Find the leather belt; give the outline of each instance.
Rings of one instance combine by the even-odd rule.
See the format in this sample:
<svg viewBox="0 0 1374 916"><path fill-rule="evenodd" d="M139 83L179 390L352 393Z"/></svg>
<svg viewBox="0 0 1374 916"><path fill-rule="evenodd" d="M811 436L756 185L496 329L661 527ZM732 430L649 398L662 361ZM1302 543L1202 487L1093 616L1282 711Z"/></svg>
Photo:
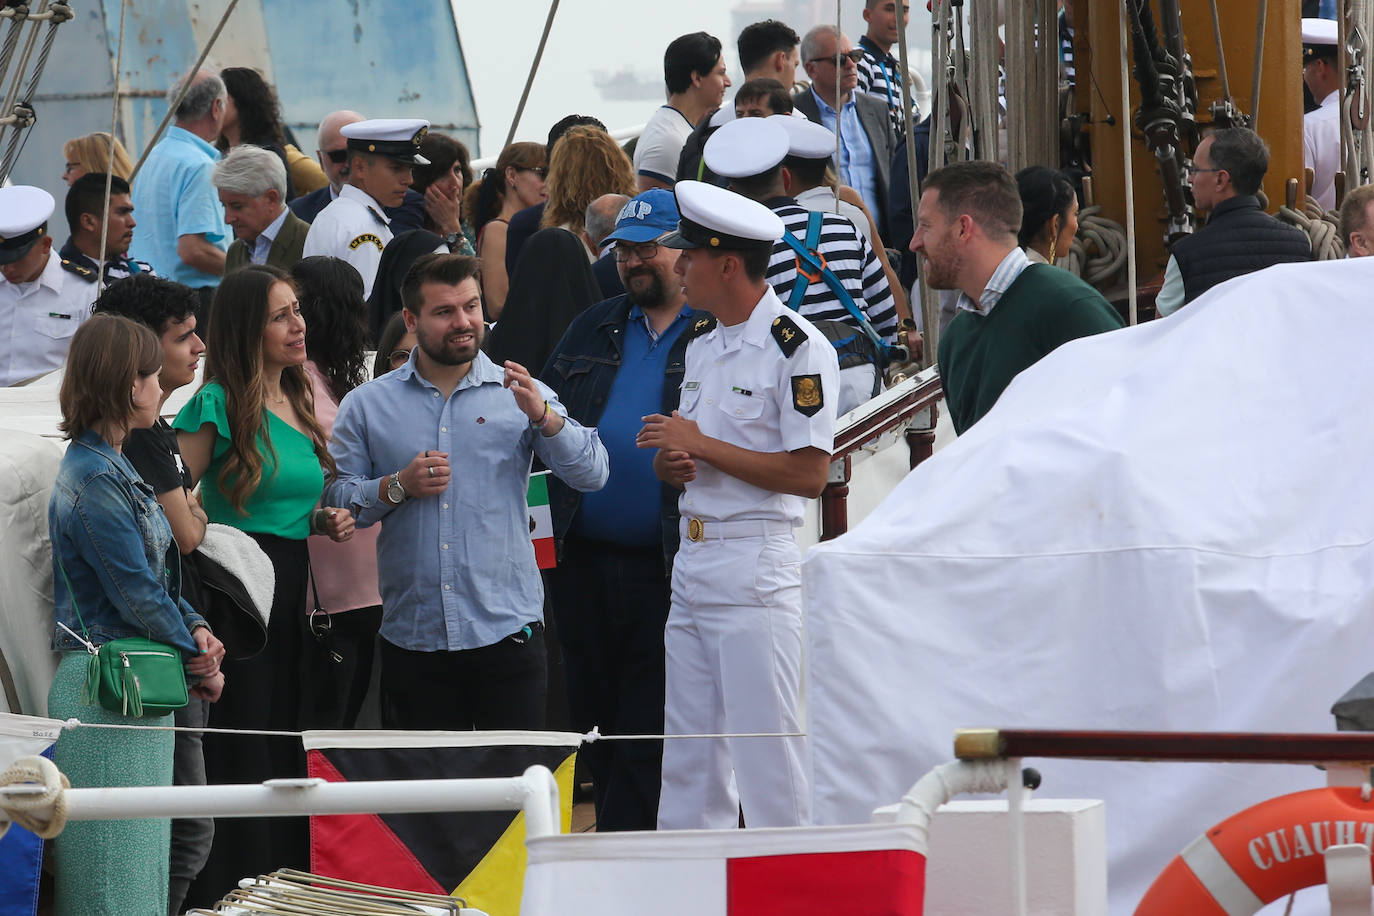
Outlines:
<svg viewBox="0 0 1374 916"><path fill-rule="evenodd" d="M771 520L710 521L694 517L684 517L679 520L681 537L693 542L754 537L762 537L775 534L791 533L793 526L786 522Z"/></svg>

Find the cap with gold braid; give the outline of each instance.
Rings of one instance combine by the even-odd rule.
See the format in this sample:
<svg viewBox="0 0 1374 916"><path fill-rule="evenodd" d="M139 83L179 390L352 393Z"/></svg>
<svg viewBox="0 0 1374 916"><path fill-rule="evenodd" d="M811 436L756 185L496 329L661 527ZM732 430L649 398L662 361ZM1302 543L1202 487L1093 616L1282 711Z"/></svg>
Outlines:
<svg viewBox="0 0 1374 916"><path fill-rule="evenodd" d="M0 188L0 264L8 264L17 261L26 255L35 243L47 233L47 222L55 208L54 198L45 190L30 186L16 186L8 188Z"/></svg>
<svg viewBox="0 0 1374 916"><path fill-rule="evenodd" d="M675 183L674 190L680 216L678 229L658 241L661 245L681 249L709 248L722 251L759 249L771 250L784 231L783 221L765 206L735 193L704 182L686 180Z"/></svg>
<svg viewBox="0 0 1374 916"><path fill-rule="evenodd" d="M344 126L339 132L347 139L347 150L372 153L416 165L428 165L429 161L419 153L421 142L429 130L429 121L422 119L369 119Z"/></svg>

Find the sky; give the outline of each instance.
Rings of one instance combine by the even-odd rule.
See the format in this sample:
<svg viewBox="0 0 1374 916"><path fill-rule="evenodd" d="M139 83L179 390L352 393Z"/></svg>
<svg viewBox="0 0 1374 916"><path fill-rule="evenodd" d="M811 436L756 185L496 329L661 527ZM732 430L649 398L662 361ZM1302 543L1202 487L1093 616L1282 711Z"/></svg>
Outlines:
<svg viewBox="0 0 1374 916"><path fill-rule="evenodd" d="M662 51L674 37L700 29L721 38L732 80L739 81L731 10L736 7L777 5L758 0L660 0L561 0L551 34L515 139L543 141L550 125L568 113L594 114L612 130L643 124L663 100L650 98L628 101L603 100L593 81L596 71L614 73L623 69L662 81ZM451 0L482 125L479 156L494 156L504 143L549 9L549 0L535 0L517 5L489 0ZM914 2L908 40L928 47L929 17L922 3ZM855 41L861 33L862 0L841 0L846 30ZM815 22L788 22L801 35ZM749 18L767 18L767 12Z"/></svg>

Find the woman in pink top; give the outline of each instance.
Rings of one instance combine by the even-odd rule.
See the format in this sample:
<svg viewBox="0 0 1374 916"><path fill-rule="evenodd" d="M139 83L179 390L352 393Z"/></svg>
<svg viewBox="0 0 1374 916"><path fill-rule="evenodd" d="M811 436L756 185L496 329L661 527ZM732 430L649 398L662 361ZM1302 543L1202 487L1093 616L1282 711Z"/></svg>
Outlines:
<svg viewBox="0 0 1374 916"><path fill-rule="evenodd" d="M306 653L310 663L305 728L353 728L370 683L376 637L383 616L378 586L376 545L379 526L356 530L353 539L338 544L325 537L309 537L308 546L315 591L308 598L312 610L311 629L319 651ZM367 345L366 310L361 275L349 264L337 258L319 256L302 259L292 269L306 330L307 371L313 386L315 416L330 437L341 398L368 378L364 352Z"/></svg>

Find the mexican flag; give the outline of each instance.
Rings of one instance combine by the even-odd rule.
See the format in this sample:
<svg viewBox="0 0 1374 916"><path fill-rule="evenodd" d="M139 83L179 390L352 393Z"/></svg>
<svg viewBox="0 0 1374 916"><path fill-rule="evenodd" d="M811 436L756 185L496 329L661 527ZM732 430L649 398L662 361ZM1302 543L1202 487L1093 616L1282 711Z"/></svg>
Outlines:
<svg viewBox="0 0 1374 916"><path fill-rule="evenodd" d="M549 502L547 479L549 471L545 470L530 475L527 497L531 537L538 568L549 569L556 565L554 539Z"/></svg>

